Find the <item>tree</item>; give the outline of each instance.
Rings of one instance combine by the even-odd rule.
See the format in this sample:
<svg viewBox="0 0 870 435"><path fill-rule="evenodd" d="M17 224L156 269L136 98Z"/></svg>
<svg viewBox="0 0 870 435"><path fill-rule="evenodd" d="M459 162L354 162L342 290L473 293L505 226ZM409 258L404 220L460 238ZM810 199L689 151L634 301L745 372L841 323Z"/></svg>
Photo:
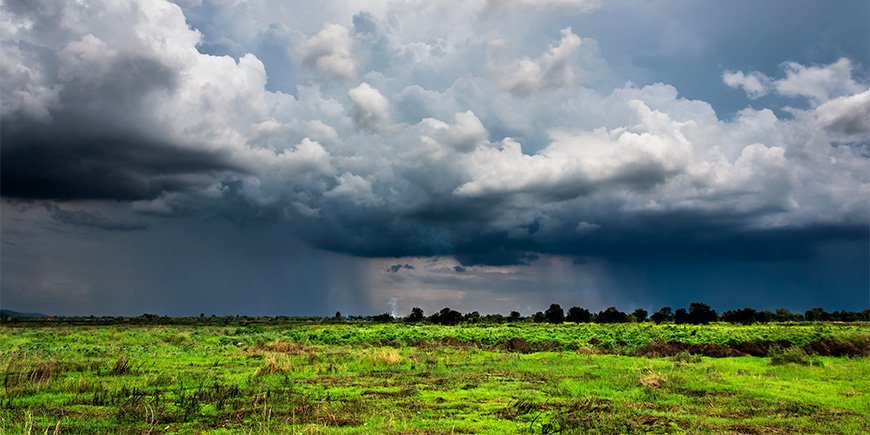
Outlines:
<svg viewBox="0 0 870 435"><path fill-rule="evenodd" d="M562 308L559 304L551 304L550 306L544 313L545 316L550 323L556 324L560 324L564 322L565 318L564 312Z"/></svg>
<svg viewBox="0 0 870 435"><path fill-rule="evenodd" d="M533 322L538 323L542 323L546 321L546 317L543 312L539 311L540 312L537 312L532 316Z"/></svg>
<svg viewBox="0 0 870 435"><path fill-rule="evenodd" d="M683 308L681 308L676 310L673 317L674 323L679 324L688 323L688 312Z"/></svg>
<svg viewBox="0 0 870 435"><path fill-rule="evenodd" d="M642 322L646 321L648 315L647 311L641 308L637 308L632 314L636 322Z"/></svg>
<svg viewBox="0 0 870 435"><path fill-rule="evenodd" d="M464 321L470 323L477 323L480 321L480 317L481 317L478 311L473 311L473 312L465 314L463 318Z"/></svg>
<svg viewBox="0 0 870 435"><path fill-rule="evenodd" d="M411 323L415 323L422 322L424 318L424 313L422 309L418 307L413 307L411 311L406 320L407 322Z"/></svg>
<svg viewBox="0 0 870 435"><path fill-rule="evenodd" d="M391 314L387 313L383 313L383 314L376 315L372 317L372 320L376 322L390 322L393 320L393 316Z"/></svg>
<svg viewBox="0 0 870 435"><path fill-rule="evenodd" d="M334 314L334 319L336 320L340 320L342 317L342 315L340 311L336 311L335 316Z"/></svg>
<svg viewBox="0 0 870 435"><path fill-rule="evenodd" d="M698 302L692 302L690 306L687 319L688 323L697 324L709 324L709 323L717 320L718 316L716 312L709 305Z"/></svg>
<svg viewBox="0 0 870 435"><path fill-rule="evenodd" d="M628 318L626 313L620 311L614 307L608 307L608 308L598 313L596 317L596 323L623 323L627 322Z"/></svg>
<svg viewBox="0 0 870 435"><path fill-rule="evenodd" d="M735 310L731 310L727 311L722 314L721 319L728 322L737 324L738 323L746 325L754 323L758 314L754 309L748 307Z"/></svg>
<svg viewBox="0 0 870 435"><path fill-rule="evenodd" d="M566 317L566 321L577 323L589 323L592 319L592 315L590 311L584 308L574 306L570 308Z"/></svg>
<svg viewBox="0 0 870 435"><path fill-rule="evenodd" d="M666 307L661 308L657 311L651 316L651 320L658 324L669 321L672 321L674 317L671 307Z"/></svg>
<svg viewBox="0 0 870 435"><path fill-rule="evenodd" d="M509 315L508 320L510 322L519 322L522 318L520 313L517 311L511 311Z"/></svg>
<svg viewBox="0 0 870 435"><path fill-rule="evenodd" d="M798 321L803 320L803 316L799 313L791 313L788 309L780 308L775 311L774 316L774 320L778 322Z"/></svg>
<svg viewBox="0 0 870 435"><path fill-rule="evenodd" d="M816 307L818 308L813 308L805 312L805 319L808 321L826 321L830 320L830 314L826 312L822 307Z"/></svg>
<svg viewBox="0 0 870 435"><path fill-rule="evenodd" d="M430 317L430 321L435 324L450 325L455 325L459 323L462 319L462 314L459 312L448 307L444 307L440 312L434 314Z"/></svg>

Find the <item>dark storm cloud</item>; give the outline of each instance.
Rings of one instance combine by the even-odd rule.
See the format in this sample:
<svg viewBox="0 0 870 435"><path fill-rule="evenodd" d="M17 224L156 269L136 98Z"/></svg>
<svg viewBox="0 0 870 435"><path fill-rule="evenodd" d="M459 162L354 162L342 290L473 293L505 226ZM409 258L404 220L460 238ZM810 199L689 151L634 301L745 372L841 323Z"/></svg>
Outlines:
<svg viewBox="0 0 870 435"><path fill-rule="evenodd" d="M200 176L237 169L224 157L219 154L182 148L168 144L156 142L146 136L138 136L131 132L108 133L101 131L88 131L89 124L78 126L69 125L69 130L59 126L49 129L34 123L2 122L3 149L0 153L0 191L6 197L25 199L48 199L63 200L84 199L139 200L157 198L161 193L184 191L211 181Z"/></svg>
<svg viewBox="0 0 870 435"><path fill-rule="evenodd" d="M0 136L3 145L0 151L0 192L6 197L25 199L96 199L129 200L152 199L165 192L183 191L203 184L204 176L237 168L221 153L196 150L175 144L155 127L160 124L144 102L153 95L171 93L177 90L178 72L158 59L128 54L88 60L96 64L90 72L86 66L75 66L76 72L59 67L61 52L52 52L44 47L24 45L24 52L38 56L36 61L44 70L43 75L49 86L60 89L45 115L38 117L23 111L5 114L0 121ZM25 15L33 15L39 26L47 26L51 20L22 4L11 5Z"/></svg>

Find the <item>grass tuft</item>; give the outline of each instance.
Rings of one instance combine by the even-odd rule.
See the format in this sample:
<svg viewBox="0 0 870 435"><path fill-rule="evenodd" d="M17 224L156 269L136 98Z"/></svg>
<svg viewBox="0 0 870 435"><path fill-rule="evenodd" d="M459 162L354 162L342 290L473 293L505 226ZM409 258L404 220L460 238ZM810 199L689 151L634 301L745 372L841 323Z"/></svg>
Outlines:
<svg viewBox="0 0 870 435"><path fill-rule="evenodd" d="M129 359L122 354L119 354L117 359L110 373L113 375L123 375L131 373L132 369Z"/></svg>
<svg viewBox="0 0 870 435"><path fill-rule="evenodd" d="M796 364L801 365L811 365L813 361L812 360L803 349L797 346L792 346L784 348L777 346L773 346L768 351L772 365Z"/></svg>

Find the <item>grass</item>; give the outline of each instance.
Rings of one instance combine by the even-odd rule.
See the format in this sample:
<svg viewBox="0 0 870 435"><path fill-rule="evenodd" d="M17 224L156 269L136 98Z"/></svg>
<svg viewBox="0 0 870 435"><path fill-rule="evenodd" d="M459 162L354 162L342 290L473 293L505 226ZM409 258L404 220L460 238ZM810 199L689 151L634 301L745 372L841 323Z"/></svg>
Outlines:
<svg viewBox="0 0 870 435"><path fill-rule="evenodd" d="M0 326L0 369L4 378L0 398L0 433L276 433L651 433L869 433L870 425L870 358L817 355L821 346L865 350L870 331L867 324L781 324L742 326L718 324L702 326L636 324L616 325L462 325L456 327L370 323L338 324L308 323L229 325L141 325L69 326L47 323L31 327ZM712 358L700 355L714 345L761 350L768 356ZM649 349L670 349L667 356L649 356Z"/></svg>

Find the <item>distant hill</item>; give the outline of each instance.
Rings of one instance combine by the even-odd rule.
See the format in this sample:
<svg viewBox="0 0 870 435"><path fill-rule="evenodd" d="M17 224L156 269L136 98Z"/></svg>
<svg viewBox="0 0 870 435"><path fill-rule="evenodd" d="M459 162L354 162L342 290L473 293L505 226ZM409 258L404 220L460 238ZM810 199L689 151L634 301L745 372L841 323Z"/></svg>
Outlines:
<svg viewBox="0 0 870 435"><path fill-rule="evenodd" d="M16 318L25 318L42 317L46 317L46 315L39 313L23 313L5 309L0 309L0 317L5 316Z"/></svg>

